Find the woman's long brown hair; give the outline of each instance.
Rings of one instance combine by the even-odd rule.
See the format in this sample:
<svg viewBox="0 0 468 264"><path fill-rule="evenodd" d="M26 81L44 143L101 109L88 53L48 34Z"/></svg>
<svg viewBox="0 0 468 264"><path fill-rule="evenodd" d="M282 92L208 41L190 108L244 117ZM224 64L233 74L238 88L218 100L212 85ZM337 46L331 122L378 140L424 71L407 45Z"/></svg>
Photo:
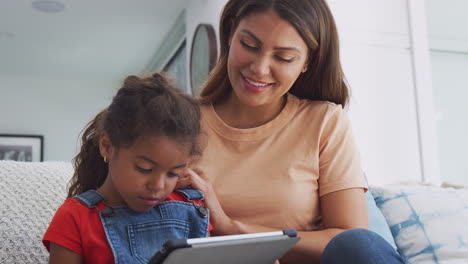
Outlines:
<svg viewBox="0 0 468 264"><path fill-rule="evenodd" d="M338 34L333 16L325 0L230 0L225 6L222 13L219 27L220 37L220 58L211 72L201 92L200 99L202 103L218 102L226 98L232 90L228 77L227 68L229 48L229 39L236 29L239 23L244 17L253 13L272 11L295 27L308 47L308 57L309 61L306 72L301 74L289 90L291 94L312 100L323 100L340 104L344 107L349 102L349 91L340 62Z"/></svg>

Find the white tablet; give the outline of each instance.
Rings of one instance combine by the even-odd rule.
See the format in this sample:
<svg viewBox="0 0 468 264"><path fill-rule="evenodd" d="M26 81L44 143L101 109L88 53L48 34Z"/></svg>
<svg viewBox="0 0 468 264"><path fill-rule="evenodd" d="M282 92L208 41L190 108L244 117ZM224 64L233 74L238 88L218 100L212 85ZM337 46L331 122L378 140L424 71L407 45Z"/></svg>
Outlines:
<svg viewBox="0 0 468 264"><path fill-rule="evenodd" d="M297 235L296 230L291 229L282 231L235 235L188 239L179 239L167 241L163 246L152 258L148 264L182 264L186 263L195 264L236 264L240 263L245 264L272 264L281 257L301 239Z"/></svg>

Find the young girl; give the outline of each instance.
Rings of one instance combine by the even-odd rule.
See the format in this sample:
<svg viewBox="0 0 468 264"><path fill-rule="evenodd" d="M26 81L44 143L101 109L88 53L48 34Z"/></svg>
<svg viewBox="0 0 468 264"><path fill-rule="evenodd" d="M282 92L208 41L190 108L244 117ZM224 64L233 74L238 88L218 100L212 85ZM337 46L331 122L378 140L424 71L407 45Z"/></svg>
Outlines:
<svg viewBox="0 0 468 264"><path fill-rule="evenodd" d="M180 177L185 183L211 192L211 188L206 188L202 179L186 166L191 156L199 154L200 114L199 105L188 96L170 87L165 77L157 73L148 78L128 77L108 108L97 115L93 121L88 124L83 134L81 151L75 158L75 170L68 193L68 198L56 213L43 239L43 243L50 253L50 263L146 263L167 239L205 237L211 229L208 212L201 202L203 193L195 189L185 188L174 191Z"/></svg>

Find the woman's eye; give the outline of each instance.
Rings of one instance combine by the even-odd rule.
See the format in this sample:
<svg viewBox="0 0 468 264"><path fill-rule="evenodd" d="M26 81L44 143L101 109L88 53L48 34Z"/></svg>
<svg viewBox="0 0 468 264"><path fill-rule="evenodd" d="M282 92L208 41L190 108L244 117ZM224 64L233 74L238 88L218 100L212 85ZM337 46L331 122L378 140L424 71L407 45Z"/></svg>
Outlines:
<svg viewBox="0 0 468 264"><path fill-rule="evenodd" d="M289 63L294 61L295 59L295 57L290 58L286 58L278 55L274 56L280 61Z"/></svg>
<svg viewBox="0 0 468 264"><path fill-rule="evenodd" d="M135 169L139 172L144 174L148 174L152 172L152 169L147 169L140 167L136 165L135 164Z"/></svg>
<svg viewBox="0 0 468 264"><path fill-rule="evenodd" d="M247 48L252 50L256 50L258 49L254 44L250 44L250 43L244 41L240 41L243 46Z"/></svg>

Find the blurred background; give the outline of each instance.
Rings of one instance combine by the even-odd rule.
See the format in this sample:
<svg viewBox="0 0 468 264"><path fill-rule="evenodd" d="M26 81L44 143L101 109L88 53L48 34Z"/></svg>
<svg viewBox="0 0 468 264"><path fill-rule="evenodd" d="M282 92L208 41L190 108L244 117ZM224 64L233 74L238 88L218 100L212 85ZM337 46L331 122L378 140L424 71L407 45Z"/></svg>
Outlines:
<svg viewBox="0 0 468 264"><path fill-rule="evenodd" d="M0 0L0 134L43 136L43 161L71 161L79 149L79 138L82 128L101 110L107 106L124 78L132 74L140 75L159 70L167 71L176 77L178 87L196 95L218 53L218 19L225 0L99 0ZM444 182L468 185L468 163L465 158L468 147L468 110L464 104L468 95L468 18L465 14L468 4L466 0L328 0L337 23L341 42L341 54L344 70L353 91L349 114L360 149L364 168L371 184L414 180L437 183Z"/></svg>

